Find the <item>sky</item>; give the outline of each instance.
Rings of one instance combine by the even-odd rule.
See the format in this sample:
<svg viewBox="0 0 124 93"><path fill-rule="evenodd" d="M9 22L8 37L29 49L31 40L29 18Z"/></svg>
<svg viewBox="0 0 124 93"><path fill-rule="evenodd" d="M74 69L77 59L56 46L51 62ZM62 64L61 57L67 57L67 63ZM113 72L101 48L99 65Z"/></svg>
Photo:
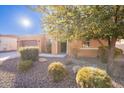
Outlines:
<svg viewBox="0 0 124 93"><path fill-rule="evenodd" d="M18 6L12 5L0 5L0 34L11 35L34 35L42 33L42 28L41 24L42 24L41 20L42 18L42 14L31 10L31 9L26 6L22 5L16 5Z"/></svg>

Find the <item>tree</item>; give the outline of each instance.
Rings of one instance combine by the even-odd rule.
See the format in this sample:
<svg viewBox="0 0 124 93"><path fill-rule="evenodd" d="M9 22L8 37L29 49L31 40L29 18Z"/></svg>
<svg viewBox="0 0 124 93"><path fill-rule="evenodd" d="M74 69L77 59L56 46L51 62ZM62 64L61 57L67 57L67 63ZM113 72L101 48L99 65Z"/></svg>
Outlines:
<svg viewBox="0 0 124 93"><path fill-rule="evenodd" d="M80 39L81 36L78 35L82 35L79 33L82 33L83 27L82 25L83 21L83 17L80 11L80 7L78 6L38 6L37 11L39 11L43 13L44 15L43 20L44 30L54 37L54 38L58 38L56 39L64 41L67 40Z"/></svg>
<svg viewBox="0 0 124 93"><path fill-rule="evenodd" d="M124 38L124 6L120 6L116 5L118 6L46 6L44 7L40 6L36 9L38 9L44 13L45 13L44 20L44 27L48 33L52 35L53 37L64 40L82 39L86 39L91 40L89 39L94 39L98 40L101 45L103 45L101 41L100 40L102 39L107 40L109 48L108 51L109 54L108 59L108 72L110 73L113 68L113 64L114 60L113 59L114 55L114 50L116 42L119 39Z"/></svg>
<svg viewBox="0 0 124 93"><path fill-rule="evenodd" d="M84 21L84 25L86 26L85 29L86 29L84 34L85 36L86 37L90 39L102 39L107 40L109 48L108 51L109 54L108 59L108 73L112 74L111 72L113 69L114 55L115 45L118 39L120 39L124 38L124 6L86 6L86 7L81 10L87 15L87 16Z"/></svg>

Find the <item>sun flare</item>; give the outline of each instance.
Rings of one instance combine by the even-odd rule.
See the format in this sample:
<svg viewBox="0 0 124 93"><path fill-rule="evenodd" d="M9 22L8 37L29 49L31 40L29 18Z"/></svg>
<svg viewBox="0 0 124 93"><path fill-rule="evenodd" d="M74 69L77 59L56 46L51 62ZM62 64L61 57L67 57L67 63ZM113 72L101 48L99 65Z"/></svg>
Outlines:
<svg viewBox="0 0 124 93"><path fill-rule="evenodd" d="M27 18L22 18L21 20L21 24L25 27L30 27L31 25L31 21Z"/></svg>

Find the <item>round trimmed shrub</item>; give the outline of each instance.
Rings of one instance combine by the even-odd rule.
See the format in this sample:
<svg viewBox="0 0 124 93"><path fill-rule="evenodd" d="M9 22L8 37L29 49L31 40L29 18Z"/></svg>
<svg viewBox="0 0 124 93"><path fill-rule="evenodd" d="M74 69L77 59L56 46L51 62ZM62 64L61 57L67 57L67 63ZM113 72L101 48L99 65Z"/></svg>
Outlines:
<svg viewBox="0 0 124 93"><path fill-rule="evenodd" d="M19 51L21 55L21 59L23 60L27 60L38 61L39 53L39 48L37 47L22 47L18 49L20 50Z"/></svg>
<svg viewBox="0 0 124 93"><path fill-rule="evenodd" d="M53 81L57 82L63 80L64 78L65 76L66 78L67 72L67 71L64 65L60 62L55 62L51 63L48 67L48 71L50 76L52 77Z"/></svg>
<svg viewBox="0 0 124 93"><path fill-rule="evenodd" d="M84 67L82 68L78 71L78 72L76 76L76 82L80 87L89 88L108 88L112 87L112 84L111 79L107 73L103 70L97 68L89 67Z"/></svg>

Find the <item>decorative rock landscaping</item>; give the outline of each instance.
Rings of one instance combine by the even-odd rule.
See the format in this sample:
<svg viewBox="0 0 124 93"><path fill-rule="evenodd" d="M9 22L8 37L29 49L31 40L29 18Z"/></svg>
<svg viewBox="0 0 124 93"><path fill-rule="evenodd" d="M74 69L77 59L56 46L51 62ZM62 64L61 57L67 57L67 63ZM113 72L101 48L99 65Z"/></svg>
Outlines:
<svg viewBox="0 0 124 93"><path fill-rule="evenodd" d="M96 63L99 68L105 68L105 65L104 65L97 60L95 59L90 59L86 60L84 57L84 60L80 59L80 60L73 59L74 63L66 66L69 72L69 78L64 79L63 81L57 82L57 83L52 81L52 80L48 75L48 66L51 62L58 61L62 62L63 64L66 60L66 58L44 58L47 59L47 62L34 62L32 68L26 72L19 72L17 68L17 64L18 65L20 59L18 58L14 58L16 59L10 59L3 62L0 67L0 87L9 87L24 88L22 87L29 88L37 88L41 87L46 88L64 88L73 88L77 87L77 85L75 81L75 74L74 74L72 69L73 67L78 65L79 66L87 66L87 65L91 66ZM124 85L124 81L120 79L115 79L114 77L113 85L114 83L114 87L123 87Z"/></svg>
<svg viewBox="0 0 124 93"><path fill-rule="evenodd" d="M113 72L113 76L119 78L123 78L124 80L124 57L119 58L115 59L115 61L113 67L114 67Z"/></svg>
<svg viewBox="0 0 124 93"><path fill-rule="evenodd" d="M47 59L45 58L39 58L39 62L47 62Z"/></svg>
<svg viewBox="0 0 124 93"><path fill-rule="evenodd" d="M74 66L73 65L72 69L75 75L77 72L77 71L82 67L78 65Z"/></svg>

